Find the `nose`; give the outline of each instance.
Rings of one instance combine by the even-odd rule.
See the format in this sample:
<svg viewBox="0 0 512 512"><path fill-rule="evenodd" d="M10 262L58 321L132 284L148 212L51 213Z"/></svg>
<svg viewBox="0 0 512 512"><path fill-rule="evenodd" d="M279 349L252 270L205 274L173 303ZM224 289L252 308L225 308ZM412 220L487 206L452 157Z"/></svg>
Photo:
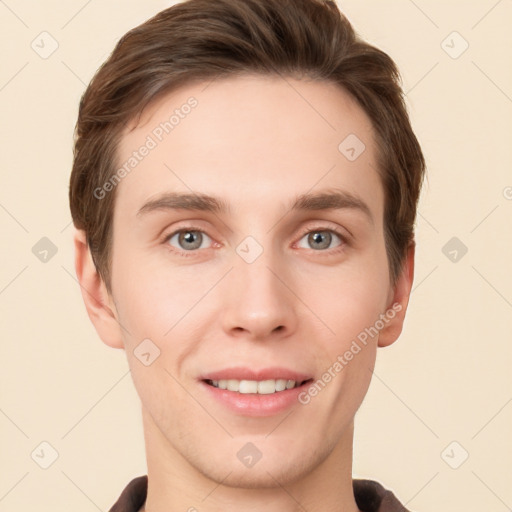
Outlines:
<svg viewBox="0 0 512 512"><path fill-rule="evenodd" d="M222 308L222 323L224 331L229 335L261 341L286 337L294 333L297 325L297 300L291 290L293 289L292 276L264 253L255 262L247 263L241 259L237 261L227 280L224 284Z"/></svg>

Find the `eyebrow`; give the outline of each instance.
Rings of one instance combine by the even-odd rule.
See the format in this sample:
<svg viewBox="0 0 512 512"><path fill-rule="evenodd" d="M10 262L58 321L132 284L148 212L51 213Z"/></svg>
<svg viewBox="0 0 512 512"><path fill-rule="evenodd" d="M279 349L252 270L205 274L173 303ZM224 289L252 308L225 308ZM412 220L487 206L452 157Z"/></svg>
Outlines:
<svg viewBox="0 0 512 512"><path fill-rule="evenodd" d="M220 198L202 193L184 193L168 192L146 202L137 212L137 216L159 210L171 210L180 209L192 211L203 211L218 214L224 214L230 211L229 204ZM373 225L374 221L370 208L362 199L348 192L339 190L301 194L293 200L289 209L295 211L341 210L346 209L359 211L365 215Z"/></svg>

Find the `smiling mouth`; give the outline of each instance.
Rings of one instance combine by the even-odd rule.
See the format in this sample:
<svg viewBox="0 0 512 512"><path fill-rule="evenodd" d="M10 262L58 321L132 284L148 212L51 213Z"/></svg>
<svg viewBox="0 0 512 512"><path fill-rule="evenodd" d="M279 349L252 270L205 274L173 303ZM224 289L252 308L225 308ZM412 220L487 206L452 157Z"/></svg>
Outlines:
<svg viewBox="0 0 512 512"><path fill-rule="evenodd" d="M229 379L215 380L205 379L204 382L211 386L219 389L226 390L243 394L270 394L279 393L288 390L297 388L309 383L313 379L309 379L302 381L298 381L286 379L250 380L243 380Z"/></svg>

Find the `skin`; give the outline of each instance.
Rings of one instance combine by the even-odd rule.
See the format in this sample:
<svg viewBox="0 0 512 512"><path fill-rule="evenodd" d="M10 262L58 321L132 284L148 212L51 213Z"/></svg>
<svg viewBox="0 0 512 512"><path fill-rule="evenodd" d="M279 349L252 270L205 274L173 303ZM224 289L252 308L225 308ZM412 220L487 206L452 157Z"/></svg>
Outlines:
<svg viewBox="0 0 512 512"><path fill-rule="evenodd" d="M186 86L153 104L124 136L118 152L120 166L160 122L194 95L199 104L117 186L113 224L112 289L110 294L95 269L82 231L75 233L76 268L88 314L102 340L111 347L125 349L134 383L141 400L149 479L146 511L157 512L172 510L231 511L358 511L352 489L353 418L368 389L378 346L388 346L400 335L413 280L414 244L410 247L402 272L395 286L390 283L383 228L384 192L377 172L375 142L371 121L348 94L333 84L265 76L245 76ZM266 417L250 417L233 413L211 399L197 380L201 373L236 365L253 367L284 366L319 378L349 347L358 334L374 324L394 304L402 308L309 403ZM204 193L221 197L231 208L226 214L181 210L159 210L137 216L140 206L165 191ZM292 212L288 205L299 194L334 189L348 192L366 202L373 220L357 209ZM337 148L348 134L356 134L367 148L355 161L349 161ZM193 227L203 232L201 247L192 250L167 235ZM160 349L160 356L149 366L143 365L133 351L147 337ZM235 249L249 235L264 249L261 255L249 265ZM235 455L249 441L263 453L260 461L249 469ZM307 232L330 233L337 228L346 240L333 235L320 250Z"/></svg>

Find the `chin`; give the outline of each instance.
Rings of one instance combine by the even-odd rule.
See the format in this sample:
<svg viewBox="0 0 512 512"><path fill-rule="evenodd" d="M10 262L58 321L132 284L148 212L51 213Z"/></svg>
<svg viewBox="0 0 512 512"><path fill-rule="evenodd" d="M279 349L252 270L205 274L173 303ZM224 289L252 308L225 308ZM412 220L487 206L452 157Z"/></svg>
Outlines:
<svg viewBox="0 0 512 512"><path fill-rule="evenodd" d="M287 463L285 468L282 464L273 466L269 469L262 466L259 468L254 467L252 468L232 468L225 473L216 470L202 473L208 478L227 487L242 489L274 489L293 482L302 476L300 472L295 465L292 470Z"/></svg>
<svg viewBox="0 0 512 512"><path fill-rule="evenodd" d="M227 487L243 489L271 489L289 485L300 480L309 474L328 457L330 450L328 446L315 450L309 445L303 445L300 453L293 454L288 452L287 456L278 456L275 452L267 458L263 452L260 459L250 467L245 466L238 458L235 451L234 457L226 461L225 453L211 454L207 461L190 461L203 476ZM216 460L220 462L213 467L212 462Z"/></svg>

